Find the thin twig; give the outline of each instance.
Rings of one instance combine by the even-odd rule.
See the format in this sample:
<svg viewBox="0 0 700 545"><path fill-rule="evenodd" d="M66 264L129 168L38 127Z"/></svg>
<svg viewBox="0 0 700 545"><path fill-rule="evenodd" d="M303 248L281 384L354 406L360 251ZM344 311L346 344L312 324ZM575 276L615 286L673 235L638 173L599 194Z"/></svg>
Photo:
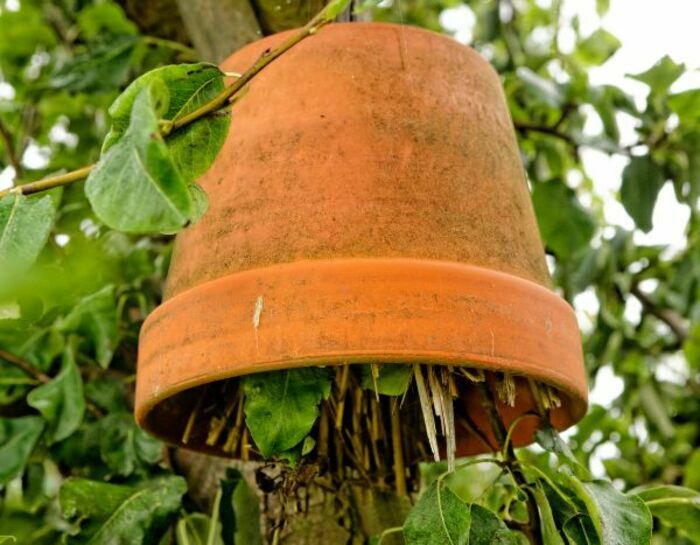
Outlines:
<svg viewBox="0 0 700 545"><path fill-rule="evenodd" d="M633 284L630 291L640 302L644 310L658 319L667 324L676 336L681 344L685 343L689 337L689 331L682 317L672 310L665 308L661 308L656 305L649 296L640 289L638 284Z"/></svg>
<svg viewBox="0 0 700 545"><path fill-rule="evenodd" d="M279 57L307 37L317 32L320 28L334 19L339 4L344 4L346 0L335 0L326 5L318 14L295 34L286 40L275 49L265 51L258 60L231 85L227 87L214 98L197 109L174 121L167 121L161 125L161 134L166 137L181 128L226 106L232 98L237 93L261 71ZM43 191L84 179L96 165L92 164L65 174L54 176L32 183L17 186L8 190L0 191L0 199L9 193L16 192L24 195Z"/></svg>
<svg viewBox="0 0 700 545"><path fill-rule="evenodd" d="M20 177L23 175L23 171L19 157L15 148L12 135L2 121L0 119L0 137L4 144L9 160L15 171L16 177Z"/></svg>
<svg viewBox="0 0 700 545"><path fill-rule="evenodd" d="M32 364L13 354L4 350L0 349L0 358L20 369L38 381L44 384L50 382L51 378L45 374L33 367Z"/></svg>

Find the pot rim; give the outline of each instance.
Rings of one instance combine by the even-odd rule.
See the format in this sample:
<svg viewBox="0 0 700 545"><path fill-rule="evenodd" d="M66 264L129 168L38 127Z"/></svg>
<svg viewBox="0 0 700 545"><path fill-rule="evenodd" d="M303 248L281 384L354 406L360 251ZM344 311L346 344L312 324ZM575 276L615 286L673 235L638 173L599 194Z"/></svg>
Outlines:
<svg viewBox="0 0 700 545"><path fill-rule="evenodd" d="M572 307L555 293L534 282L502 272L461 263L403 258L347 258L334 260L300 261L240 272L195 286L169 299L151 313L143 325L140 336L135 411L138 424L167 442L177 443L166 428L153 422L159 405L178 394L198 386L248 374L308 366L371 363L394 364L419 363L469 367L531 378L550 385L565 395L560 409L553 410L553 425L562 430L577 422L587 412L587 389L578 324ZM262 312L255 310L262 295ZM529 442L516 437L516 445ZM190 444L188 448L212 451ZM397 350L410 336L410 343Z"/></svg>

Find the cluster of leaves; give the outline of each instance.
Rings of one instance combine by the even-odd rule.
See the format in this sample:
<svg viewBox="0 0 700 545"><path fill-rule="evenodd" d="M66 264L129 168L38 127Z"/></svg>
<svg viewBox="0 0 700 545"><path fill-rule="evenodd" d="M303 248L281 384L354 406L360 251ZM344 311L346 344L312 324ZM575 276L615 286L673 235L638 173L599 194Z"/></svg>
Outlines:
<svg viewBox="0 0 700 545"><path fill-rule="evenodd" d="M479 458L466 462L453 473L443 473L436 477L437 467L429 468L425 476L430 483L408 515L402 528L388 530L384 535L401 530L407 545L460 544L517 544L527 543L520 531L528 519L526 504L530 500L536 505L539 524L537 542L547 545L637 544L650 543L652 532L652 514L697 540L697 504L700 499L700 493L681 487L648 485L623 494L607 480L594 479L588 470L581 465L567 446L550 427L544 426L537 434L538 443L544 451L539 454L523 451L519 458ZM477 487L466 487L463 472L467 472L470 481L476 477Z"/></svg>
<svg viewBox="0 0 700 545"><path fill-rule="evenodd" d="M114 543L157 543L161 535L182 545L201 543L258 543L260 533L239 522L258 520L250 490L235 472L225 476L211 517L197 510L164 454L163 446L140 431L130 416L138 326L158 302L170 252L169 239L152 233L171 233L198 219L207 204L194 182L215 157L229 124L223 116L200 120L165 138L162 124L192 112L223 89L219 70L202 63L160 68L164 63L195 60L184 46L142 36L114 2L20 0L15 8L0 7L0 90L11 89L11 98L0 99L0 160L24 182L98 161L85 186L69 186L34 198L13 194L0 199L0 488L0 535L12 535L21 543ZM667 57L634 78L649 87L643 108L617 86L590 84L588 71L614 54L620 43L603 28L582 37L576 20L570 22L577 38L573 48L563 52L559 42L559 2L470 0L467 4L476 16L473 43L501 73L533 192L534 207L558 285L567 300L590 295L600 307L584 340L590 377L609 369L624 383L624 391L606 407L594 406L570 438L571 455L550 435L541 436L546 455L523 451L510 469L493 463L494 475L475 463L430 483L401 529L409 545L517 543L521 536L512 529L527 520L526 501L537 504L543 544L647 543L654 515L656 544L700 543L700 485L700 260L697 203L700 192L700 89L674 93L671 87L686 69ZM330 385L322 369L277 374L273 380L245 379L247 424L261 453L294 459L311 447L305 440ZM606 223L603 200L580 159L587 148L626 157L618 198L636 226L631 231ZM667 184L691 214L681 249L640 244L638 234L652 229L655 200ZM403 0L374 10L375 19L415 24L441 32L440 13L456 5L450 0ZM406 377L366 377L365 386L393 396L405 391ZM602 461L615 486L592 478L586 469L612 448L617 454ZM620 120L633 118L638 143L621 146ZM589 119L601 122L597 134L583 129ZM683 361L679 377L670 376L673 361ZM640 303L639 317L629 312L631 301ZM545 28L543 42L531 39Z"/></svg>

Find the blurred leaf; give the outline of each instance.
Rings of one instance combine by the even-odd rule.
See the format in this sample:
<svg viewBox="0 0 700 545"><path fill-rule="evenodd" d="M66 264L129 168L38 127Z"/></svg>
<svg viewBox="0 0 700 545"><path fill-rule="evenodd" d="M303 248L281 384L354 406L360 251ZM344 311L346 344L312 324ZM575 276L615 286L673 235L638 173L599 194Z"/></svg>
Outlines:
<svg viewBox="0 0 700 545"><path fill-rule="evenodd" d="M364 389L374 391L376 386L376 390L379 394L395 396L400 396L405 393L410 383L412 376L412 367L409 365L395 364L377 365L379 375L375 379L372 375L372 370L370 365L363 365L361 368L361 384Z"/></svg>
<svg viewBox="0 0 700 545"><path fill-rule="evenodd" d="M43 21L42 12L28 2L21 2L19 11L3 10L0 14L0 54L0 61L4 57L15 62L29 57L39 49L55 45L56 39L51 27Z"/></svg>
<svg viewBox="0 0 700 545"><path fill-rule="evenodd" d="M528 68L524 67L519 67L516 72L517 75L534 98L547 105L554 108L561 106L565 100L564 95L556 83L542 77Z"/></svg>
<svg viewBox="0 0 700 545"><path fill-rule="evenodd" d="M117 312L114 297L114 286L108 285L97 292L89 295L78 301L68 315L57 323L57 329L62 332L75 333L80 335L89 340L95 351L97 362L104 368L109 367L118 338L118 331Z"/></svg>
<svg viewBox="0 0 700 545"><path fill-rule="evenodd" d="M11 194L0 198L0 262L2 266L0 270L0 285L10 281L14 276L23 272L35 261L47 240L54 221L55 209L51 196L47 195L40 197L28 197L18 194Z"/></svg>
<svg viewBox="0 0 700 545"><path fill-rule="evenodd" d="M104 33L114 35L133 35L138 33L137 26L126 17L121 7L110 0L99 3L86 6L77 14L77 20L79 28L85 37L90 38L100 37Z"/></svg>
<svg viewBox="0 0 700 545"><path fill-rule="evenodd" d="M471 515L469 506L463 502L447 487L435 481L425 490L409 513L404 524L404 538L407 545L444 545L448 543L452 545L466 545L471 543L470 536Z"/></svg>
<svg viewBox="0 0 700 545"><path fill-rule="evenodd" d="M0 467L0 487L4 486L13 479L21 474L32 451L44 428L44 421L35 415L12 419L6 418L0 418L0 459L2 463Z"/></svg>
<svg viewBox="0 0 700 545"><path fill-rule="evenodd" d="M693 89L671 95L667 99L669 108L680 117L682 123L700 123L700 89Z"/></svg>
<svg viewBox="0 0 700 545"><path fill-rule="evenodd" d="M76 538L69 538L68 544L87 543L94 545L112 545L118 543L134 545L148 545L156 543L180 508L181 497L187 489L184 479L176 476L171 476L149 482L140 487L131 487L123 485L115 485L75 478L68 479L62 486L60 492L60 500L63 516L69 519L78 519L81 523L81 531ZM100 498L99 503L94 500Z"/></svg>
<svg viewBox="0 0 700 545"><path fill-rule="evenodd" d="M42 385L31 391L27 398L28 404L40 412L48 424L49 443L60 441L71 435L79 426L82 422L85 410L85 401L83 395L83 385L79 370L76 365L72 348L68 346L64 351L61 369L57 376L50 382Z"/></svg>
<svg viewBox="0 0 700 545"><path fill-rule="evenodd" d="M154 80L137 95L132 108L129 127L121 138L105 152L87 180L85 188L87 196L97 216L112 228L128 232L144 233L151 232L176 232L192 219L193 207L190 190L180 174L159 131L159 119L167 107L168 95L164 84L158 80Z"/></svg>
<svg viewBox="0 0 700 545"><path fill-rule="evenodd" d="M685 70L685 65L676 63L667 55L666 55L645 72L629 76L634 79L638 80L648 85L653 93L660 94L666 92L671 85L682 75Z"/></svg>
<svg viewBox="0 0 700 545"><path fill-rule="evenodd" d="M215 97L224 89L223 74L215 65L204 63L165 66L148 72L136 80L115 100L109 111L112 118L112 127L106 138L103 150L106 151L123 137L128 128L132 109L137 96L155 80L161 80L168 89L169 97L168 105L160 117L165 120L176 120L190 113ZM216 157L223 144L228 132L229 122L229 114L220 112L201 119L169 135L166 142L175 166L188 184L193 182L207 170Z"/></svg>
<svg viewBox="0 0 700 545"><path fill-rule="evenodd" d="M329 370L315 367L308 367L275 372L254 374L245 376L242 382L246 396L245 405L246 422L251 435L262 454L266 457L281 453L294 447L302 441L311 430L319 414L318 404L330 394L331 382Z"/></svg>
<svg viewBox="0 0 700 545"><path fill-rule="evenodd" d="M111 39L107 42L98 44L90 47L89 51L80 54L58 66L51 77L50 84L52 88L73 91L92 92L104 90L111 91L118 88L125 83L128 77L133 54L138 42L137 37L124 35Z"/></svg>
<svg viewBox="0 0 700 545"><path fill-rule="evenodd" d="M685 468L683 486L700 492L700 448L696 448L688 459Z"/></svg>
<svg viewBox="0 0 700 545"><path fill-rule="evenodd" d="M627 212L634 220L636 224L642 231L647 232L652 229L652 218L654 206L659 192L665 181L662 171L649 156L633 157L623 172L623 178L620 193L621 201Z"/></svg>
<svg viewBox="0 0 700 545"><path fill-rule="evenodd" d="M621 43L616 37L606 30L599 28L579 44L576 50L576 57L587 65L598 65L602 64L610 58L620 48Z"/></svg>
<svg viewBox="0 0 700 545"><path fill-rule="evenodd" d="M553 180L548 182L535 184L532 193L532 197L540 231L546 245L558 256L565 259L587 246L595 231L595 222L579 202L574 191L567 186L563 181Z"/></svg>

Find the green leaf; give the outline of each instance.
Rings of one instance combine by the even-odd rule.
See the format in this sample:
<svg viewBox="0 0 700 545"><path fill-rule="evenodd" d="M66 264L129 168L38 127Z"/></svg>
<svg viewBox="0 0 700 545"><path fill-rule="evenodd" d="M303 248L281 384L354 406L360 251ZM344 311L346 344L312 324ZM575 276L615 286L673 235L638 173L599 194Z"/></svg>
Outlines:
<svg viewBox="0 0 700 545"><path fill-rule="evenodd" d="M39 411L47 422L50 439L50 443L60 441L71 435L81 424L85 410L85 402L83 394L83 385L79 370L76 364L72 348L67 346L63 355L61 371L51 382L38 387L31 391L27 397L27 403Z"/></svg>
<svg viewBox="0 0 700 545"><path fill-rule="evenodd" d="M214 544L208 544L207 541L209 534L211 523L211 518L201 513L192 513L184 516L179 519L176 526L175 536L177 545L223 545L220 535L216 537Z"/></svg>
<svg viewBox="0 0 700 545"><path fill-rule="evenodd" d="M539 524L543 545L566 545L562 537L557 528L549 501L543 489L539 486L532 486L531 491L537 505L539 517Z"/></svg>
<svg viewBox="0 0 700 545"><path fill-rule="evenodd" d="M79 12L77 16L77 23L83 35L88 38L94 38L99 37L105 33L115 35L131 35L138 34L138 30L135 24L126 17L121 7L112 1L107 1L97 4L88 5Z"/></svg>
<svg viewBox="0 0 700 545"><path fill-rule="evenodd" d="M260 526L260 510L258 498L238 470L231 468L227 468L225 478L221 482L222 497L220 505L219 516L221 523L221 535L224 545L244 544L249 545L262 545L262 532Z"/></svg>
<svg viewBox="0 0 700 545"><path fill-rule="evenodd" d="M593 526L601 544L608 545L642 545L649 544L651 539L652 520L648 509L644 503L638 496L624 494L615 489L610 482L600 480L590 481L580 481L571 475L566 478L577 499L584 505ZM574 529L567 524L567 535ZM586 523L584 519L578 522Z"/></svg>
<svg viewBox="0 0 700 545"><path fill-rule="evenodd" d="M128 127L136 97L155 80L161 80L166 86L169 93L169 101L167 109L161 115L161 119L174 121L190 113L215 97L224 89L223 74L215 65L204 63L165 66L148 72L133 82L115 101L109 109L112 120L112 127L105 140L103 151L108 149L122 138ZM169 135L166 142L174 163L186 183L192 183L207 170L216 157L226 138L230 122L229 114L217 113L198 120Z"/></svg>
<svg viewBox="0 0 700 545"><path fill-rule="evenodd" d="M492 511L477 504L470 505L471 523L468 545L520 545L521 543L515 533L511 531L497 515Z"/></svg>
<svg viewBox="0 0 700 545"><path fill-rule="evenodd" d="M374 391L376 386L376 391L380 394L394 396L400 396L405 393L410 383L412 376L412 369L411 365L395 364L378 365L379 376L373 379L371 365L363 365L361 368L361 385L365 389Z"/></svg>
<svg viewBox="0 0 700 545"><path fill-rule="evenodd" d="M129 70L136 47L139 42L137 37L125 35L111 39L106 42L91 46L89 50L80 54L58 66L50 78L49 84L52 88L77 92L111 91L118 88L126 82L129 76Z"/></svg>
<svg viewBox="0 0 700 545"><path fill-rule="evenodd" d="M696 448L689 457L685 466L683 486L695 490L700 490L700 448Z"/></svg>
<svg viewBox="0 0 700 545"><path fill-rule="evenodd" d="M404 524L404 538L407 545L467 545L471 542L469 537L471 521L470 508L447 487L435 481L425 490L409 513Z"/></svg>
<svg viewBox="0 0 700 545"><path fill-rule="evenodd" d="M666 485L667 486L654 486L637 491L638 496L645 502L652 515L659 518L663 523L685 534L696 543L700 543L700 492L686 488Z"/></svg>
<svg viewBox="0 0 700 545"><path fill-rule="evenodd" d="M668 96L667 103L670 109L680 117L682 123L700 123L700 89L693 89Z"/></svg>
<svg viewBox="0 0 700 545"><path fill-rule="evenodd" d="M249 375L244 378L242 382L246 396L245 407L246 422L251 435L263 456L268 457L284 452L299 444L311 430L319 414L318 404L330 394L331 380L328 369L310 367Z"/></svg>
<svg viewBox="0 0 700 545"><path fill-rule="evenodd" d="M601 17L606 14L609 10L610 6L610 0L596 0L596 11L599 17Z"/></svg>
<svg viewBox="0 0 700 545"><path fill-rule="evenodd" d="M108 285L100 290L81 299L76 303L70 313L56 324L57 331L68 333L76 333L89 340L95 351L97 361L104 368L108 368L118 341L118 326L117 311L114 296L114 286Z"/></svg>
<svg viewBox="0 0 700 545"><path fill-rule="evenodd" d="M624 170L620 195L621 201L626 211L634 220L638 228L646 232L652 229L652 221L653 211L659 192L665 181L662 171L656 164L651 157L645 156L643 157L633 157Z"/></svg>
<svg viewBox="0 0 700 545"><path fill-rule="evenodd" d="M98 218L112 228L128 232L140 233L159 232L175 232L191 221L194 213L191 193L170 155L169 151L160 134L159 119L167 107L168 95L164 84L159 80L154 80L137 95L131 111L130 123L124 135L102 155L97 165L88 178L85 187L86 194Z"/></svg>
<svg viewBox="0 0 700 545"><path fill-rule="evenodd" d="M576 57L584 63L588 65L598 65L602 64L610 58L620 47L621 43L616 37L606 30L600 28L578 44L576 51Z"/></svg>
<svg viewBox="0 0 700 545"><path fill-rule="evenodd" d="M565 99L564 95L558 84L539 75L528 68L524 67L517 68L516 74L530 94L542 103L555 108L560 106L564 103Z"/></svg>
<svg viewBox="0 0 700 545"><path fill-rule="evenodd" d="M0 198L0 264L0 285L10 281L14 276L20 274L34 263L47 240L54 221L55 209L51 196L47 195L40 198L28 197L18 194L11 194Z"/></svg>
<svg viewBox="0 0 700 545"><path fill-rule="evenodd" d="M0 459L2 463L0 467L0 488L23 472L26 462L42 432L44 428L44 421L39 416L27 416L14 419L0 418Z"/></svg>
<svg viewBox="0 0 700 545"><path fill-rule="evenodd" d="M71 478L65 481L60 490L60 501L63 517L81 521L81 531L77 539L69 539L69 543L86 543L90 545L111 545L115 544L144 545L156 543L180 508L182 495L188 490L182 477L171 476L149 482L141 487L108 484L85 479Z"/></svg>
<svg viewBox="0 0 700 545"><path fill-rule="evenodd" d="M566 259L587 246L595 231L595 223L593 219L579 202L574 191L561 180L553 180L548 182L535 184L532 194L532 198L541 235L547 247L551 249L558 257Z"/></svg>
<svg viewBox="0 0 700 545"><path fill-rule="evenodd" d="M629 76L648 85L654 94L660 94L666 92L671 85L682 75L685 70L685 65L675 63L667 54L647 71L634 75Z"/></svg>
<svg viewBox="0 0 700 545"><path fill-rule="evenodd" d="M0 15L0 35L2 39L0 43L0 59L5 58L14 61L19 61L28 58L40 48L53 46L56 42L56 38L50 26L44 22L42 12L28 2L21 2L19 11L14 11L3 9Z"/></svg>

